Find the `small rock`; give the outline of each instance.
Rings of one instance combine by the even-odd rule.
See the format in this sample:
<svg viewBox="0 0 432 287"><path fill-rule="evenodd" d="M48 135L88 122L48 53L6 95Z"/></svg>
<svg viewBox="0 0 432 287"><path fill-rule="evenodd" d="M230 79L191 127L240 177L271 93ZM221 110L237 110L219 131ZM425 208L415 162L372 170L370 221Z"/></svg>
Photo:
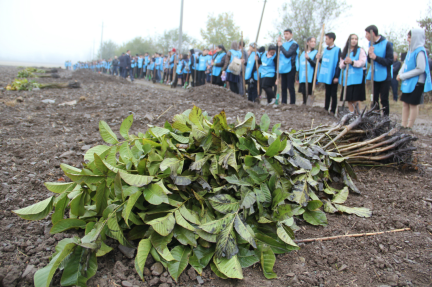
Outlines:
<svg viewBox="0 0 432 287"><path fill-rule="evenodd" d="M157 285L159 282L159 277L154 277L149 281L149 285L152 286Z"/></svg>
<svg viewBox="0 0 432 287"><path fill-rule="evenodd" d="M158 286L160 287L169 287L171 286L166 283L163 283Z"/></svg>
<svg viewBox="0 0 432 287"><path fill-rule="evenodd" d="M154 263L150 269L151 270L153 275L158 276L160 276L164 271L163 265L161 263L157 262L155 264ZM159 278L158 281L159 283Z"/></svg>
<svg viewBox="0 0 432 287"><path fill-rule="evenodd" d="M64 106L69 105L67 106L72 106L77 104L77 101L76 100L72 100L74 101L65 102L61 104L58 105L60 106Z"/></svg>
<svg viewBox="0 0 432 287"><path fill-rule="evenodd" d="M343 264L339 269L339 271L342 271L348 268L349 267L345 264Z"/></svg>
<svg viewBox="0 0 432 287"><path fill-rule="evenodd" d="M67 158L75 154L75 152L73 151L69 151L65 152L58 157L60 158Z"/></svg>
<svg viewBox="0 0 432 287"><path fill-rule="evenodd" d="M149 268L145 267L143 272L144 276L150 276L152 274Z"/></svg>
<svg viewBox="0 0 432 287"><path fill-rule="evenodd" d="M18 266L11 266L11 270L7 273L3 280L2 279L3 286L16 286L20 277L20 274L22 269L18 268Z"/></svg>
<svg viewBox="0 0 432 287"><path fill-rule="evenodd" d="M193 267L191 267L187 272L188 275L190 279L194 281L195 280L197 279L197 275Z"/></svg>
<svg viewBox="0 0 432 287"><path fill-rule="evenodd" d="M113 270L114 272L114 276L120 279L121 280L127 280L126 274L125 274L128 268L124 266L122 262L121 261L117 261L114 266Z"/></svg>
<svg viewBox="0 0 432 287"><path fill-rule="evenodd" d="M162 275L162 276L167 277L169 274L166 270Z"/></svg>
<svg viewBox="0 0 432 287"><path fill-rule="evenodd" d="M296 275L293 273L287 273L286 275L289 277L293 277Z"/></svg>
<svg viewBox="0 0 432 287"><path fill-rule="evenodd" d="M144 119L146 119L151 122L152 120L153 122L154 117L150 114L147 113L144 117Z"/></svg>
<svg viewBox="0 0 432 287"><path fill-rule="evenodd" d="M201 276L198 276L196 277L199 284L204 284L204 281Z"/></svg>
<svg viewBox="0 0 432 287"><path fill-rule="evenodd" d="M386 281L389 285L393 286L397 286L398 284L398 276L395 274L390 274L386 276Z"/></svg>
<svg viewBox="0 0 432 287"><path fill-rule="evenodd" d="M127 247L120 244L118 247L120 250L127 258L132 259L134 258L135 249L133 248Z"/></svg>
<svg viewBox="0 0 432 287"><path fill-rule="evenodd" d="M91 118L91 115L89 114L84 114L83 117L89 119Z"/></svg>
<svg viewBox="0 0 432 287"><path fill-rule="evenodd" d="M37 270L34 265L28 265L21 276L23 278L24 278L29 274L33 272L34 274Z"/></svg>
<svg viewBox="0 0 432 287"><path fill-rule="evenodd" d="M55 102L55 100L47 99L41 101L44 103L49 104L54 104Z"/></svg>
<svg viewBox="0 0 432 287"><path fill-rule="evenodd" d="M93 145L85 145L81 147L81 150L85 151L90 149L92 146Z"/></svg>
<svg viewBox="0 0 432 287"><path fill-rule="evenodd" d="M16 101L19 102L23 102L23 100L24 102L23 97L20 96L16 98Z"/></svg>
<svg viewBox="0 0 432 287"><path fill-rule="evenodd" d="M133 284L127 281L122 281L121 283L123 287L133 287Z"/></svg>
<svg viewBox="0 0 432 287"><path fill-rule="evenodd" d="M79 102L85 101L86 99L86 97L85 96L81 96L78 101Z"/></svg>

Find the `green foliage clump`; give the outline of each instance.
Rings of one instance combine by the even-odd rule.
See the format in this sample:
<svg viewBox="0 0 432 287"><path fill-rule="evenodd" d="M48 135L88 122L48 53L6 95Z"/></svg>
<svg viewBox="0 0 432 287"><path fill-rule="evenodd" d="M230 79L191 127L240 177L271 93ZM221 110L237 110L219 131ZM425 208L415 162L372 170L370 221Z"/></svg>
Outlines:
<svg viewBox="0 0 432 287"><path fill-rule="evenodd" d="M294 232L299 229L296 223L303 220L313 225L327 225L326 213L345 212L368 218L372 214L368 209L344 206L349 190L359 192L352 180L355 176L351 168L340 155L294 137L293 133L280 132L278 123L270 130L270 118L264 114L258 126L254 115L250 113L235 125L228 124L223 111L212 119L196 107L174 117L172 124L166 122L164 127L150 126L145 134L132 135L129 131L133 121L132 115L126 118L120 128L122 142L104 121L99 122L100 135L108 145L98 145L88 150L84 157L84 168L80 169L64 164L60 167L73 182L44 183L56 195L33 205L13 212L25 219L38 220L46 217L53 208L51 234L73 229L84 229L84 236L65 239L59 242L49 264L35 273L35 286L49 286L56 269L60 267L64 270L61 279L61 286L85 286L88 279L97 272L97 258L113 250L105 242L108 236L123 245L136 248L135 269L144 281L143 271L146 258L150 254L167 269L176 282L189 263L200 274L208 264L216 275L222 278L243 278L242 269L259 262L266 278L277 278L273 269L275 255L299 249L294 239ZM344 187L339 190L328 185L337 176Z"/></svg>
<svg viewBox="0 0 432 287"><path fill-rule="evenodd" d="M26 79L20 79L22 80L15 79L9 86L8 84L6 88L7 90L18 91L23 90L30 91L35 88L40 88L41 86L42 85L38 83L33 80L34 81L29 81Z"/></svg>

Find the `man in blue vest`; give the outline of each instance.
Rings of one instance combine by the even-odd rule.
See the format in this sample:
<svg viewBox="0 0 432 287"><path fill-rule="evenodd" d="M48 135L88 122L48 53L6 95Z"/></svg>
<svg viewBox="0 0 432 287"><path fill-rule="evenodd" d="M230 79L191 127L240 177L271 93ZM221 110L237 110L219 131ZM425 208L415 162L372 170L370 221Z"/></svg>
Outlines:
<svg viewBox="0 0 432 287"><path fill-rule="evenodd" d="M368 62L370 63L371 59L374 60L374 75L373 84L374 89L373 102L376 103L376 108L379 109L379 98L383 107L384 116L389 116L389 93L392 77L391 72L393 61L393 44L382 36L378 34L378 29L374 24L365 28L367 40L373 43L373 47L369 47ZM368 74L366 79L371 81L371 69L369 68ZM370 32L372 29L372 35Z"/></svg>
<svg viewBox="0 0 432 287"><path fill-rule="evenodd" d="M333 115L335 113L337 105L337 94L338 84L340 72L339 60L341 56L341 51L339 47L335 46L334 42L336 37L335 33L332 32L325 34L325 42L327 46L323 53L323 55L317 54L317 59L320 59L321 65L317 81L325 84L325 110L328 111L330 107L330 111ZM331 109L330 106L330 101L331 103Z"/></svg>
<svg viewBox="0 0 432 287"><path fill-rule="evenodd" d="M291 29L286 29L284 32L284 37L286 41L283 45L279 36L278 43L278 53L280 48L279 73L281 78L282 98L282 104L287 104L287 89L289 90L290 96L290 104L295 104L296 99L295 96L295 91L294 87L296 71L296 59L299 52L299 47L296 41L292 39L293 34Z"/></svg>

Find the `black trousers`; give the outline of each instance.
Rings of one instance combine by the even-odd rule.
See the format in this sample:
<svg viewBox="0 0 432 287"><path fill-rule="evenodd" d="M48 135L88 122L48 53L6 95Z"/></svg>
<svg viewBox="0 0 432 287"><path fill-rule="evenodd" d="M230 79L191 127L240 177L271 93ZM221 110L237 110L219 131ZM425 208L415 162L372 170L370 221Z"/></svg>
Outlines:
<svg viewBox="0 0 432 287"><path fill-rule="evenodd" d="M389 79L388 81L378 82L374 82L374 93L373 100L377 105L376 109L380 109L379 99L380 101L381 99L381 104L384 109L383 111L385 116L389 116L389 95L390 85L391 81Z"/></svg>
<svg viewBox="0 0 432 287"><path fill-rule="evenodd" d="M205 78L206 76L205 71L198 71L196 72L197 74L197 81L196 86L200 86L205 84Z"/></svg>
<svg viewBox="0 0 432 287"><path fill-rule="evenodd" d="M224 84L222 80L221 81L221 77L220 75L218 76L213 75L212 80L212 84L220 86L223 86Z"/></svg>
<svg viewBox="0 0 432 287"><path fill-rule="evenodd" d="M273 89L274 86L275 88L275 78L271 78L263 77L265 78L260 78L260 88L264 90L266 92L267 98L268 103L270 103L273 98L275 98L275 93Z"/></svg>
<svg viewBox="0 0 432 287"><path fill-rule="evenodd" d="M308 96L306 94L306 83L300 83L300 92L302 93L303 97L303 104L306 105L307 103L307 98ZM308 95L311 95L312 93L312 91L313 83L308 83Z"/></svg>
<svg viewBox="0 0 432 287"><path fill-rule="evenodd" d="M258 98L257 81L253 80L249 80L247 81L248 85L248 100L252 102L256 102L257 98Z"/></svg>
<svg viewBox="0 0 432 287"><path fill-rule="evenodd" d="M337 105L337 95L338 83L334 83L330 85L326 84L325 85L325 110L328 111L330 106L330 101L331 103L331 108L330 112L335 113Z"/></svg>
<svg viewBox="0 0 432 287"><path fill-rule="evenodd" d="M116 66L113 66L113 75L116 75L117 77L118 73L118 68L120 67Z"/></svg>
<svg viewBox="0 0 432 287"><path fill-rule="evenodd" d="M295 104L296 100L295 89L294 87L296 70L294 66L293 68L289 73L281 74L280 73L282 85L281 87L282 91L282 104L287 104L287 90L289 90L290 96L290 104Z"/></svg>
<svg viewBox="0 0 432 287"><path fill-rule="evenodd" d="M181 84L182 82L181 86L184 86L184 79L183 75L179 75L177 73L172 84L172 85L175 89L177 86L178 80L181 79Z"/></svg>
<svg viewBox="0 0 432 287"><path fill-rule="evenodd" d="M230 90L234 93L239 94L239 83L235 82L229 82L229 86Z"/></svg>
<svg viewBox="0 0 432 287"><path fill-rule="evenodd" d="M393 100L396 101L398 100L398 84L399 84L397 80L396 79L392 79L391 81L391 85L393 93Z"/></svg>

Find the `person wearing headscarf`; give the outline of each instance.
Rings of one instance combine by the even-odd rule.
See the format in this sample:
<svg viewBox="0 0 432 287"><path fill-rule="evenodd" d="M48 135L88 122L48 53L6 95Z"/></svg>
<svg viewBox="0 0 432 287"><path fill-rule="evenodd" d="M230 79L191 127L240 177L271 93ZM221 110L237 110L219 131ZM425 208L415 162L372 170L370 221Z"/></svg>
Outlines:
<svg viewBox="0 0 432 287"><path fill-rule="evenodd" d="M230 90L234 93L239 94L240 73L236 75L229 68L229 66L233 61L236 58L240 59L241 57L241 51L239 51L238 47L238 43L237 41L233 41L231 45L231 48L227 53L225 57L225 64L223 68L222 69L222 74L226 76L226 81L228 81ZM242 61L244 62L244 58Z"/></svg>
<svg viewBox="0 0 432 287"><path fill-rule="evenodd" d="M356 105L358 104L360 110L360 102L366 100L365 75L365 67L367 59L366 52L358 46L358 36L355 34L351 34L348 39L341 55L340 61L339 65L341 69L345 69L347 65L349 65L347 81L346 101L348 102L348 107L350 112L353 112ZM341 73L339 81L342 86L341 99L342 101L343 99L346 71Z"/></svg>
<svg viewBox="0 0 432 287"><path fill-rule="evenodd" d="M243 60L244 58L244 62L242 64L244 67L245 68L248 61L248 54L245 49L245 42L243 41L239 41L239 49L241 53L242 57ZM239 86L239 94L241 95L245 95L245 91L246 87L243 87L243 80L241 79L238 86ZM243 77L246 75L243 75L243 71L242 69L240 76Z"/></svg>
<svg viewBox="0 0 432 287"><path fill-rule="evenodd" d="M277 60L276 47L274 44L270 44L267 52L264 51L261 56L257 55L254 58L258 60L260 77L260 88L266 92L268 104L273 104L275 101L275 95L273 89L276 83L277 85L276 78L276 72Z"/></svg>
<svg viewBox="0 0 432 287"><path fill-rule="evenodd" d="M316 64L316 58L317 50L315 50L316 42L316 38L310 37L306 39L307 45L307 51L305 51L300 55L299 66L299 91L303 96L303 105L306 105L307 101L307 97L312 94L312 90L314 73ZM308 95L306 95L306 82L308 83ZM307 68L307 73L308 79L306 80L306 66Z"/></svg>
<svg viewBox="0 0 432 287"><path fill-rule="evenodd" d="M223 45L221 44L216 47L216 52L212 57L211 66L212 64L212 84L218 85L219 86L223 86L224 84L222 80L221 79L221 71L225 64L225 61L226 51Z"/></svg>
<svg viewBox="0 0 432 287"><path fill-rule="evenodd" d="M398 80L402 81L401 88L402 92L401 101L403 102L402 115L402 120L401 127L410 129L412 128L418 115L418 108L421 103L423 94L432 90L431 75L429 64L426 51L424 47L425 43L425 33L423 29L419 28L414 28L408 33L409 49L403 65L397 77Z"/></svg>
<svg viewBox="0 0 432 287"><path fill-rule="evenodd" d="M260 54L258 54L257 48L257 44L255 43L250 43L247 58L248 59L246 64L245 73L245 79L246 83L248 86L248 100L252 102L253 102L257 101L258 95L258 83L257 66L256 55L260 56Z"/></svg>

